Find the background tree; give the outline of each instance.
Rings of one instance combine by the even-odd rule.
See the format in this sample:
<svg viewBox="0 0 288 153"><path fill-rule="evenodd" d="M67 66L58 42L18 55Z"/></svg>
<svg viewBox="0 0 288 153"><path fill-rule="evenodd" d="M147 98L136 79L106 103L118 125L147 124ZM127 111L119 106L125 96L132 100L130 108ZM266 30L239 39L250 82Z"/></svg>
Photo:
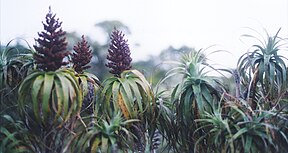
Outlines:
<svg viewBox="0 0 288 153"><path fill-rule="evenodd" d="M21 82L27 75L33 65L33 61L32 58L33 54L33 50L25 40L19 39L13 39L5 46L1 46L0 55L0 115L6 114L11 116L15 119L19 119L19 114L14 111L17 107L17 100L18 96L17 92ZM1 118L0 124L3 122ZM12 43L16 42L16 44Z"/></svg>
<svg viewBox="0 0 288 153"><path fill-rule="evenodd" d="M147 60L137 61L133 62L134 67L140 70L150 81L154 86L165 76L166 72L173 68L174 65L173 62L181 58L182 55L187 53L196 51L195 49L184 45L178 48L176 48L172 46L167 47L167 48L162 50L159 55L153 56L149 56ZM174 84L175 86L177 82L176 79L169 78L168 77L169 81L165 81L161 86L167 89L169 87L173 87Z"/></svg>

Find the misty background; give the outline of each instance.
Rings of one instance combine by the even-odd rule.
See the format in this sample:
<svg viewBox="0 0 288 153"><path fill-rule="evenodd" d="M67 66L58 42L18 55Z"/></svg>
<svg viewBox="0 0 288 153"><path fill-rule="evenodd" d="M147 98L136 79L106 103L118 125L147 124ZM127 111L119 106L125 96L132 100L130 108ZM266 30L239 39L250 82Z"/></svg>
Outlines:
<svg viewBox="0 0 288 153"><path fill-rule="evenodd" d="M259 36L254 30L258 31L261 35L266 36L265 29L269 34L274 35L281 27L280 36L287 38L288 28L288 1L284 0L243 0L239 1L223 0L214 1L210 0L197 1L195 0L131 0L107 0L103 1L97 0L85 0L81 1L71 0L1 0L1 24L0 29L1 46L5 46L9 41L15 38L22 38L28 41L31 46L35 44L34 39L38 37L37 32L43 31L43 26L41 22L45 20L45 16L50 5L54 14L63 22L62 26L63 30L67 32L67 38L70 50L80 39L83 34L89 42L94 55L91 65L94 67L89 71L94 71L100 79L107 75L107 71L104 65L106 61L107 49L109 42L109 35L114 26L123 31L128 42L135 67L142 69L143 73L149 76L162 76L169 67L162 65L163 61L172 60L179 60L180 54L194 50L204 49L208 48L206 52L212 52L216 50L223 50L228 51L210 55L208 57L211 61L219 65L232 68L236 67L237 61L240 56L247 51L251 45L255 44L255 41L241 37L244 33ZM20 41L14 45L23 45Z"/></svg>

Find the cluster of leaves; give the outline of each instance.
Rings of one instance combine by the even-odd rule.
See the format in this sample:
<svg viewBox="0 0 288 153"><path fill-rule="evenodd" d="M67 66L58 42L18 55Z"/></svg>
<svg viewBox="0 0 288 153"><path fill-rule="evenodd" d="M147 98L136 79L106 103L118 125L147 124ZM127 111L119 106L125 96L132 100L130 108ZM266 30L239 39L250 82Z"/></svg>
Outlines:
<svg viewBox="0 0 288 153"><path fill-rule="evenodd" d="M7 47L1 51L0 84L1 95L0 124L0 152L149 152L156 152L157 149L163 152L286 152L288 147L288 111L287 69L284 56L279 55L279 51L287 51L286 40L278 37L279 31L273 36L267 35L267 39L260 41L260 45L253 45L248 52L240 56L236 70L215 69L210 63L203 50L186 52L180 57L171 63L175 64L157 84L153 83L154 90L141 72L132 68L131 63L130 50L122 32L114 28L111 34L106 64L113 76L107 78L102 82L93 74L87 72L92 56L92 50L84 37L73 47L74 53L68 52L65 33L61 28L61 23L49 9L44 25L44 32L39 33L38 44L34 46L35 51L31 48L23 52L16 49ZM234 91L228 91L223 84L224 80L220 77L210 76L210 71L220 72L222 70L231 73L234 78ZM12 109L18 107L20 113L7 113ZM172 88L168 88L167 84L173 85L177 84ZM18 92L13 99L9 99ZM250 35L244 35L250 37L254 37ZM12 105L8 105L11 100Z"/></svg>
<svg viewBox="0 0 288 153"><path fill-rule="evenodd" d="M131 64L130 50L122 32L114 29L111 36L111 43L107 58L110 62L107 65L115 76L110 78L103 82L103 90L101 90L102 86L99 80L95 75L85 72L90 66L88 65L92 57L92 52L88 43L82 35L82 41L77 43L74 47L74 53L70 54L67 50L67 45L65 33L61 28L62 23L58 20L49 7L49 12L46 16L46 22L43 23L44 31L38 34L39 38L35 40L38 44L34 46L35 51L31 51L29 55L30 59L36 65L31 67L25 67L29 73L19 81L22 84L17 84L15 88L19 95L16 99L19 110L18 118L23 124L22 129L27 132L23 139L17 137L20 133L16 131L9 131L5 120L1 126L1 138L3 149L17 152L25 151L30 152L62 152L78 150L88 150L92 152L98 151L127 150L133 150L137 151L139 145L131 143L140 139L147 139L139 136L144 134L147 128L142 126L147 124L148 118L144 113L149 111L151 114L151 107L153 103L153 94L149 84L141 73L136 70L131 70ZM1 71L1 88L6 89L6 83L11 83L6 80L17 79L18 78L12 78L5 68L10 63L3 61ZM69 56L71 54L71 61L72 68L67 67ZM22 141L25 142L25 148L22 150ZM5 50L2 57L8 57ZM114 94L107 97L105 92ZM1 102L6 103L5 98L3 101L1 93ZM1 109L1 113L5 114L5 110ZM134 128L135 134L130 133ZM20 54L16 54L15 57L20 57ZM18 59L25 64L26 61ZM141 122L141 124L135 123L133 122ZM10 141L12 144L7 145ZM4 98L8 97L4 94ZM112 104L113 107L108 107ZM108 83L110 80L112 84Z"/></svg>
<svg viewBox="0 0 288 153"><path fill-rule="evenodd" d="M253 45L247 53L240 57L236 70L224 70L225 72L230 72L234 78L235 93L228 93L222 81L217 77L209 76L205 69L209 68L215 71L223 70L224 69L216 69L207 63L204 56L201 57L201 52L196 52L183 56L182 61L173 69L168 72L166 78L176 75L182 74L183 78L181 83L177 84L171 94L172 109L163 109L168 116L162 115L159 127L162 127L162 133L167 136L168 143L177 152L188 152L192 151L197 152L286 152L288 144L287 126L288 124L287 103L287 68L284 61L288 59L278 54L281 51L287 52L287 43L285 39L279 38L279 31L273 36L267 35L267 40L260 41L261 45ZM246 36L256 38L250 35L244 35ZM246 87L242 91L241 87Z"/></svg>

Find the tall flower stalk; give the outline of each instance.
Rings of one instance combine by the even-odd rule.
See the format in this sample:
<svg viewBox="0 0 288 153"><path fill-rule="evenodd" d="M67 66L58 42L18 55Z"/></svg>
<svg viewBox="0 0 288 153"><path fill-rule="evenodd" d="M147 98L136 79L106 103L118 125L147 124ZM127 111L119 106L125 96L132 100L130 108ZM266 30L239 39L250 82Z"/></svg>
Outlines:
<svg viewBox="0 0 288 153"><path fill-rule="evenodd" d="M62 125L72 117L80 110L82 103L82 94L80 93L79 86L76 81L76 78L73 71L68 69L62 69L61 67L69 63L62 60L70 53L67 50L67 44L65 34L61 27L62 22L55 18L55 14L51 13L51 7L46 16L46 22L43 21L44 31L38 33L39 37L36 41L39 45L34 45L36 52L33 56L38 69L34 71L24 79L19 88L19 105L22 111L26 112L28 108L25 106L30 105L34 113L35 120L41 125L46 128L55 125Z"/></svg>
<svg viewBox="0 0 288 153"><path fill-rule="evenodd" d="M144 152L146 145L147 140L144 133L148 130L146 125L151 125L154 120L155 122L155 116L153 113L155 109L155 102L154 95L149 83L146 79L143 74L136 70L131 69L132 67L130 64L132 60L130 56L130 51L127 42L124 38L124 34L116 29L115 28L111 35L111 42L109 47L107 59L110 61L105 65L112 70L109 71L115 76L109 78L104 81L104 85L101 96L104 102L100 107L104 107L104 109L99 109L107 112L110 117L116 113L121 112L121 114L126 120L135 119L140 121L132 124L129 128L135 136L135 139L133 143L132 150L135 151Z"/></svg>
<svg viewBox="0 0 288 153"><path fill-rule="evenodd" d="M89 68L92 67L86 64L89 64L92 58L92 50L90 50L90 46L89 46L87 41L85 39L83 34L82 38L82 41L77 43L77 45L73 47L74 52L75 51L72 55L73 68L74 68L76 72L81 74L84 73L84 70Z"/></svg>
<svg viewBox="0 0 288 153"><path fill-rule="evenodd" d="M120 75L124 70L128 70L132 68L132 67L130 64L132 60L132 59L130 56L130 50L126 40L124 38L124 34L120 31L116 29L115 28L111 35L110 40L111 38L111 42L109 46L107 58L109 60L108 64L105 65L112 70L108 71L113 74L114 74L114 76L120 77Z"/></svg>
<svg viewBox="0 0 288 153"><path fill-rule="evenodd" d="M68 62L64 62L63 59L70 53L66 50L67 48L67 44L65 35L66 33L62 30L61 26L62 22L59 22L59 19L55 19L56 14L51 13L51 8L49 8L49 12L46 16L46 23L42 22L44 27L44 31L38 33L39 38L34 40L39 43L37 44L39 45L34 45L34 47L37 52L34 56L35 61L39 69L46 71L54 71L58 69L62 66L68 64Z"/></svg>
<svg viewBox="0 0 288 153"><path fill-rule="evenodd" d="M83 101L82 110L89 110L90 115L91 114L93 113L94 104L93 102L95 98L96 92L100 86L100 84L99 79L94 75L83 71L91 67L89 64L92 58L92 51L87 41L85 39L83 34L81 42L78 42L73 48L74 52L71 56L71 62L73 63L73 67L74 69L77 73L78 82L79 84L84 97L83 96Z"/></svg>

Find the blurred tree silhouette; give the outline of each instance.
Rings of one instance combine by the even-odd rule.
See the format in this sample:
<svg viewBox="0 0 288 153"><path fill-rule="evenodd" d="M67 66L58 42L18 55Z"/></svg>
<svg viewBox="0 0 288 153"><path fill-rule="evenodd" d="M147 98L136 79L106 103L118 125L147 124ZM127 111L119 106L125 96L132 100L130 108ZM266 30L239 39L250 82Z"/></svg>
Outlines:
<svg viewBox="0 0 288 153"><path fill-rule="evenodd" d="M98 27L102 29L106 36L105 41L106 39L106 44L110 44L109 43L110 38L109 40L110 35L114 28L116 28L121 31L125 34L127 35L132 33L131 32L128 26L121 22L122 21L114 20L105 20L107 21L103 21L95 24L95 27Z"/></svg>
<svg viewBox="0 0 288 153"><path fill-rule="evenodd" d="M142 73L148 78L150 78L150 82L154 85L160 81L165 75L167 71L171 69L174 66L172 65L171 65L170 61L174 61L180 59L180 58L183 54L188 53L192 51L195 51L195 49L184 45L178 48L176 48L172 46L167 47L167 48L162 50L160 54L156 56L150 56L147 60L143 61L137 61L133 63L133 66L137 69L142 70ZM166 84L164 85L168 87L171 86L176 82L170 79L169 84Z"/></svg>
<svg viewBox="0 0 288 153"><path fill-rule="evenodd" d="M6 113L7 114L15 118L18 118L18 112L14 111L17 106L17 97L18 99L17 91L20 83L26 76L33 65L32 55L33 51L29 45L25 40L16 38L12 40L5 46L1 44L0 55L0 116ZM0 120L0 126L2 123L2 117Z"/></svg>

